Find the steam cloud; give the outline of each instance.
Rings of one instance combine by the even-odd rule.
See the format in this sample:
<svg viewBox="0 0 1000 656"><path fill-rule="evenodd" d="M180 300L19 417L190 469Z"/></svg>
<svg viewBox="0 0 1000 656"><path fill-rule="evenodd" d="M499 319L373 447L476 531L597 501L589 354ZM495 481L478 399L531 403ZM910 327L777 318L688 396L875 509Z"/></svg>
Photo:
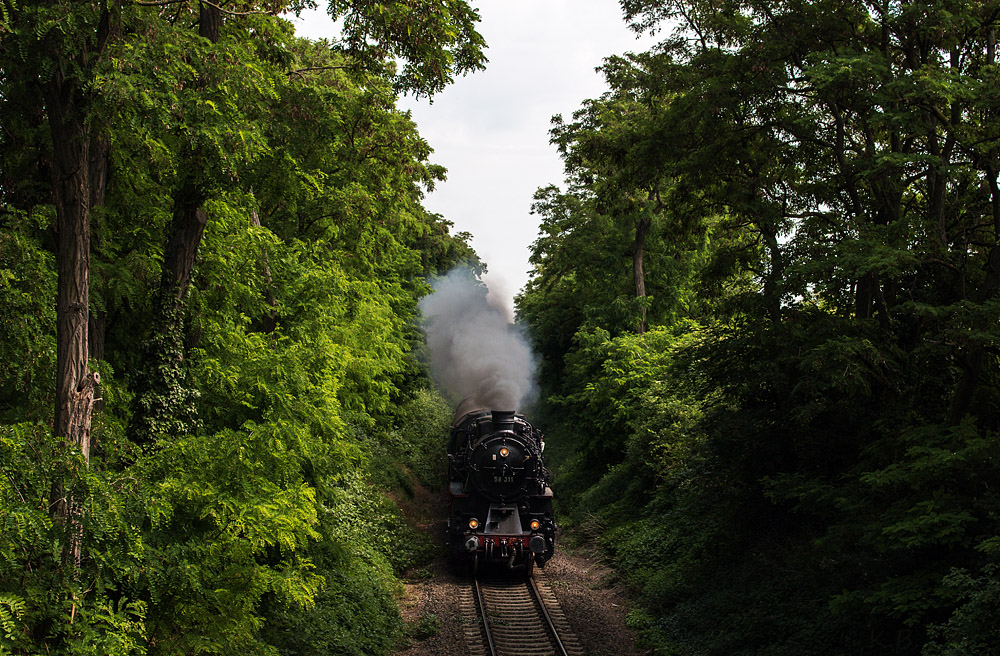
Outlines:
<svg viewBox="0 0 1000 656"><path fill-rule="evenodd" d="M456 402L468 398L476 407L500 410L520 410L534 391L535 360L527 339L509 322L507 310L488 302L481 285L467 269L455 269L435 283L433 293L420 303L425 318L424 327L431 353L431 371L439 386Z"/></svg>

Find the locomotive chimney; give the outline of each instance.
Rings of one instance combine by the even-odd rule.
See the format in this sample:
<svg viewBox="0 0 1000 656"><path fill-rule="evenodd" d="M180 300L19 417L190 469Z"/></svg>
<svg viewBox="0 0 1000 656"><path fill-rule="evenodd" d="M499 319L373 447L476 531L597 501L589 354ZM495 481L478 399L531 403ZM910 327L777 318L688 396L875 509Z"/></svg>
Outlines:
<svg viewBox="0 0 1000 656"><path fill-rule="evenodd" d="M508 411L492 410L492 423L494 432L502 430L512 431L514 427L514 421L515 411L511 410Z"/></svg>

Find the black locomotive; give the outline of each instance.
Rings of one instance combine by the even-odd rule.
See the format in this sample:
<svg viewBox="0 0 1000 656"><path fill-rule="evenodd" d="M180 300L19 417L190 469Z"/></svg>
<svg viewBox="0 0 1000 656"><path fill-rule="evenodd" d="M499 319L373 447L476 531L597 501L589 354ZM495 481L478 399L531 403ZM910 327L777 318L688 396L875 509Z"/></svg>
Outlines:
<svg viewBox="0 0 1000 656"><path fill-rule="evenodd" d="M449 446L449 475L450 515L448 525L448 542L455 561L469 564L474 568L483 563L501 563L512 569L523 569L529 574L536 563L541 568L553 554L557 526L553 518L552 491L548 484L549 476L542 459L543 437L523 416L514 412L484 409L468 398L459 407L452 425Z"/></svg>

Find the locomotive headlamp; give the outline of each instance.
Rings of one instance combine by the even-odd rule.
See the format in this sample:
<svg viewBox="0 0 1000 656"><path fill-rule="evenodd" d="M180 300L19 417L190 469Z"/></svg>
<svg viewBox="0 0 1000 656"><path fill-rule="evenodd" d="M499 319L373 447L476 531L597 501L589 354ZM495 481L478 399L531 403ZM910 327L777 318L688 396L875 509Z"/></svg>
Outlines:
<svg viewBox="0 0 1000 656"><path fill-rule="evenodd" d="M508 456L510 452L508 448L506 447L502 447L499 451L500 456L502 457L506 457Z"/></svg>
<svg viewBox="0 0 1000 656"><path fill-rule="evenodd" d="M530 522L530 528L533 530L537 530L539 529L541 525L539 521L540 520L534 519Z"/></svg>
<svg viewBox="0 0 1000 656"><path fill-rule="evenodd" d="M469 528L474 530L475 529L479 526L479 521L475 518L471 518L468 523Z"/></svg>

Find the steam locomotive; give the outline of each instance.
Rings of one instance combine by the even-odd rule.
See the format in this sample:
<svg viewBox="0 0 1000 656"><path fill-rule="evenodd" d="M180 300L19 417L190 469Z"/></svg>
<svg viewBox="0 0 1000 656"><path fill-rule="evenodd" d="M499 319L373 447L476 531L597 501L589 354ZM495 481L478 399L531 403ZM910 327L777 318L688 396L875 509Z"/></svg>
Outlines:
<svg viewBox="0 0 1000 656"><path fill-rule="evenodd" d="M535 564L542 568L553 554L557 526L554 520L549 474L542 461L543 437L523 416L511 411L488 410L467 399L459 407L452 425L448 450L450 514L448 524L448 543L454 561L470 565L474 570L483 563L502 564L513 570L518 569L530 574Z"/></svg>

